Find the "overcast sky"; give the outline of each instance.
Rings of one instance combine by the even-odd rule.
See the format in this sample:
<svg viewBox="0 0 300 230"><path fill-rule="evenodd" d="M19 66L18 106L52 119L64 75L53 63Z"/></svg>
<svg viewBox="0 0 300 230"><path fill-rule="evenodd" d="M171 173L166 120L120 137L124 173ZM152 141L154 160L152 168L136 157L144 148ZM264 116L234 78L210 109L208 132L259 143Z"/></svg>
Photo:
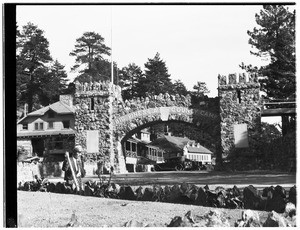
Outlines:
<svg viewBox="0 0 300 230"><path fill-rule="evenodd" d="M144 70L144 64L158 52L167 65L172 80L180 79L190 91L197 81L206 82L210 91L209 96L217 96L217 75L243 71L238 67L241 62L258 66L267 64L269 60L263 60L250 54L251 47L248 43L249 37L246 30L251 30L257 25L255 21L255 13L259 13L263 6L252 6L248 5L232 6L179 5L153 6L146 5L140 6L105 6L101 5L85 6L49 6L43 5L41 6L17 6L17 23L20 27L30 22L34 23L45 32L45 36L49 42L49 47L52 58L57 60L64 65L69 77L73 80L78 73L71 73L70 68L75 62L75 58L68 55L74 48L75 42L84 32L93 31L104 37L106 46L111 47L111 27L112 29L112 38L113 60L117 62L119 69L131 63L135 63Z"/></svg>

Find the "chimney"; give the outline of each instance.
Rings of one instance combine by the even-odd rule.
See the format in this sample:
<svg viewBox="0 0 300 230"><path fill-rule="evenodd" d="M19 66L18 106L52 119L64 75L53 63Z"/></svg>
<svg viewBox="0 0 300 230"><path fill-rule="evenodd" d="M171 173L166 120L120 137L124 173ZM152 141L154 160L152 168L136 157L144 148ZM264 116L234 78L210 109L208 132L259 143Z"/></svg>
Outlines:
<svg viewBox="0 0 300 230"><path fill-rule="evenodd" d="M69 94L65 95L60 95L59 100L61 102L71 107L73 107L73 96Z"/></svg>
<svg viewBox="0 0 300 230"><path fill-rule="evenodd" d="M24 117L26 117L28 112L28 104L26 102L24 105Z"/></svg>

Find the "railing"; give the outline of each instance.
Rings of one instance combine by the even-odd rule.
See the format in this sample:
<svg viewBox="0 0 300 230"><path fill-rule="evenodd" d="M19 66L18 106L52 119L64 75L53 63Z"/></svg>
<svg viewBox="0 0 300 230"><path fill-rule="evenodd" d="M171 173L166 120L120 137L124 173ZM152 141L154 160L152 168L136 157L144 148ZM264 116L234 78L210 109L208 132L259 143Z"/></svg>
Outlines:
<svg viewBox="0 0 300 230"><path fill-rule="evenodd" d="M136 158L137 157L137 153L129 150L125 150L126 157L131 157Z"/></svg>

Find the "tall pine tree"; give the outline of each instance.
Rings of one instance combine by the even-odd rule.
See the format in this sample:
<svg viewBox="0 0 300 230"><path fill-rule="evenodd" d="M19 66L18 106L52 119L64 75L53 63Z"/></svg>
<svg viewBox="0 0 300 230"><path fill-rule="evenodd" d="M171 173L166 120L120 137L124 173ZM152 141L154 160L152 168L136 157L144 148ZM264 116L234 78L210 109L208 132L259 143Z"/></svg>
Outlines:
<svg viewBox="0 0 300 230"><path fill-rule="evenodd" d="M262 10L255 16L256 22L259 26L258 28L254 28L253 31L248 31L248 35L250 36L249 43L258 50L250 53L260 57L270 57L270 64L259 69L258 72L267 78L261 81L262 86L268 97L268 98L285 99L295 94L296 86L296 81L295 50L295 11L291 12L285 7L281 5L264 5ZM247 65L242 67L247 70ZM250 69L253 69L250 65Z"/></svg>
<svg viewBox="0 0 300 230"><path fill-rule="evenodd" d="M131 63L127 66L122 68L122 69L120 72L120 85L122 89L123 99L130 99L134 97L138 96L138 92L137 85L138 81L143 75L141 68L134 63Z"/></svg>
<svg viewBox="0 0 300 230"><path fill-rule="evenodd" d="M137 85L139 90L138 92L139 96L145 96L147 92L151 94L155 94L156 95L160 93L164 93L168 92L171 93L173 89L172 84L168 70L166 66L166 63L160 58L160 54L158 52L153 59L148 59L148 61L145 65L145 76L142 78L140 78Z"/></svg>
<svg viewBox="0 0 300 230"><path fill-rule="evenodd" d="M104 55L110 55L110 48L104 44L104 38L97 33L93 32L85 32L80 38L76 39L75 49L69 55L76 57L75 64L72 68L73 72L78 69L80 74L76 80L78 80L82 82L86 81L105 80L110 80L110 62L104 59Z"/></svg>
<svg viewBox="0 0 300 230"><path fill-rule="evenodd" d="M35 103L39 104L38 97L38 93L41 83L40 78L42 73L46 73L47 64L52 60L49 50L49 44L48 40L44 36L44 32L35 25L29 22L28 24L23 27L22 31L17 33L17 56L16 54L17 62L17 97L18 101L17 105L20 106L24 103L28 103L28 112L31 112L34 108Z"/></svg>

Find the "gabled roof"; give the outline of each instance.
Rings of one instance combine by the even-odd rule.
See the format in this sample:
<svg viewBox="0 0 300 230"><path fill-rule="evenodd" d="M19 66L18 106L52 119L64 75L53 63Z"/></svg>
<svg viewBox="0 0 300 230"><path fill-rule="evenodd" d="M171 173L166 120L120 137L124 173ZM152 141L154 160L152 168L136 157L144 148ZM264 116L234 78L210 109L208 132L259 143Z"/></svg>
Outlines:
<svg viewBox="0 0 300 230"><path fill-rule="evenodd" d="M75 112L75 110L66 104L60 101L59 101L47 106L33 112L30 113L26 116L40 116L45 114L48 110L52 110L58 114L71 114Z"/></svg>
<svg viewBox="0 0 300 230"><path fill-rule="evenodd" d="M28 117L31 116L42 116L47 112L50 110L54 111L56 113L61 115L62 114L73 114L75 113L75 109L60 101L59 101L57 102L56 102L40 109L32 112L28 114L27 115L27 116L22 118L22 119L18 121L18 125L20 123Z"/></svg>
<svg viewBox="0 0 300 230"><path fill-rule="evenodd" d="M171 136L167 136L165 135L155 140L150 143L153 146L158 146L158 147L167 151L181 151L186 144L189 140L190 139L186 138Z"/></svg>
<svg viewBox="0 0 300 230"><path fill-rule="evenodd" d="M201 153L212 154L212 152L204 147L200 145L199 147L187 147L188 152L191 153Z"/></svg>
<svg viewBox="0 0 300 230"><path fill-rule="evenodd" d="M186 137L182 138L183 137L167 136L166 135L157 139L150 143L153 146L158 146L158 147L167 151L173 152L174 151L182 151L185 146L187 145L187 149L189 153L201 153L212 154L212 152L204 147L200 145L198 146L200 147L192 147L186 144L191 143L195 143L195 141L191 140Z"/></svg>

